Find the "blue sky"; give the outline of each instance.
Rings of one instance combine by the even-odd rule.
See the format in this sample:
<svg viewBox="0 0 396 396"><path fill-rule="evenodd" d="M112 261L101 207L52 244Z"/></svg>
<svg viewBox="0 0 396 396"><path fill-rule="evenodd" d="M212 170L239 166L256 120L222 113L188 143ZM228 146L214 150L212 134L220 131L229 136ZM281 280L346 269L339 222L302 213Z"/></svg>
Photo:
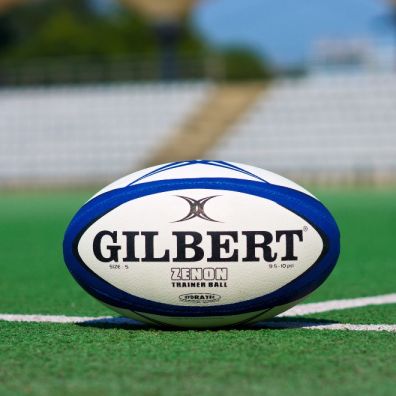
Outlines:
<svg viewBox="0 0 396 396"><path fill-rule="evenodd" d="M347 39L352 38L372 38L379 43L396 39L396 35L386 25L383 19L389 12L388 0L201 0L200 4L194 12L194 21L196 26L208 40L215 44L222 45L230 45L234 44L247 45L255 49L275 63L283 66L302 63L307 57L314 41L321 38ZM91 0L106 8L118 0Z"/></svg>
<svg viewBox="0 0 396 396"><path fill-rule="evenodd" d="M196 10L194 18L196 26L213 43L221 45L237 44L248 45L254 48L274 62L283 65L287 65L303 62L308 55L313 42L319 38L348 38L371 37L378 41L392 38L390 29L386 27L382 19L389 11L386 0L203 0L201 4Z"/></svg>

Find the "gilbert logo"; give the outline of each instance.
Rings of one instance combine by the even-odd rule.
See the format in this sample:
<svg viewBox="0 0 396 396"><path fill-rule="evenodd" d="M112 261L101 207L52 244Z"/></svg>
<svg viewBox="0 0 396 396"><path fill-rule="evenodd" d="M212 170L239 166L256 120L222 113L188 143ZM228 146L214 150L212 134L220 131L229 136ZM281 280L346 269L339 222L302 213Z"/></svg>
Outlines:
<svg viewBox="0 0 396 396"><path fill-rule="evenodd" d="M208 201L219 196L213 196L202 198L198 200L189 197L183 196L176 196L184 200L188 203L190 208L189 212L186 216L179 220L172 222L174 223L187 221L197 217L201 219L213 222L220 222L215 220L208 216L205 212L205 206Z"/></svg>

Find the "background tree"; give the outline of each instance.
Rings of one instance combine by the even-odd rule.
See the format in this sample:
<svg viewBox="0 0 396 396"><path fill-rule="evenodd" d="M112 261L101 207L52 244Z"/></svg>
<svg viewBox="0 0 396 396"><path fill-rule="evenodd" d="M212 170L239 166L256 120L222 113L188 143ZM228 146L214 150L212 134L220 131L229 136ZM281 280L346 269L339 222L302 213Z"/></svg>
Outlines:
<svg viewBox="0 0 396 396"><path fill-rule="evenodd" d="M111 62L121 57L132 57L139 60L148 59L152 62L158 62L161 52L160 46L155 32L145 16L121 5L105 13L97 11L91 0L44 0L28 2L23 6L15 7L0 15L0 61L17 62L27 62L40 58L70 59L74 57L84 58L96 62ZM268 75L268 70L263 63L262 59L251 50L214 48L198 33L187 16L181 19L178 26L180 39L174 49L179 59L204 60L210 54L222 59L225 65L226 75L233 79L244 78L261 78Z"/></svg>

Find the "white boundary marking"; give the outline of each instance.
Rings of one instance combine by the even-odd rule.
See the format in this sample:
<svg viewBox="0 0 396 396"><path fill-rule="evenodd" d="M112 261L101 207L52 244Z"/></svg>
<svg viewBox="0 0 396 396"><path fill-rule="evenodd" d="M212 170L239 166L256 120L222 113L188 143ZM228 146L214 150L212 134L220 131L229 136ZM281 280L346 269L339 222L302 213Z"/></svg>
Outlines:
<svg viewBox="0 0 396 396"><path fill-rule="evenodd" d="M111 320L115 318L109 316L105 317L78 317L59 315L35 315L13 314L0 314L0 320L10 322L18 322L41 323L60 323L64 324L71 323L81 323L94 321Z"/></svg>
<svg viewBox="0 0 396 396"><path fill-rule="evenodd" d="M263 322L262 325L263 328L284 329L298 329L321 330L338 330L361 331L388 332L392 332L396 333L396 325L383 324L377 325L373 325L353 324L343 323L305 322L294 322L281 321L277 322Z"/></svg>
<svg viewBox="0 0 396 396"><path fill-rule="evenodd" d="M337 310L341 310L375 305L396 304L396 293L390 294L372 297L358 298L349 299L333 300L317 303L311 303L298 305L283 313L277 317L292 316L297 316L320 313Z"/></svg>
<svg viewBox="0 0 396 396"><path fill-rule="evenodd" d="M392 304L396 304L396 293L372 297L337 300L333 300L319 303L312 303L299 305L278 316L280 317L293 317L310 314L320 313L338 310L376 305ZM146 325L128 318L107 316L101 317L89 317L54 315L34 315L12 314L0 314L0 321L15 322L42 323L61 323L65 324L70 323L114 325L119 325L144 326ZM396 324L380 324L376 325L354 324L340 323L289 321L285 320L279 321L265 322L255 325L263 328L286 329L334 330L396 332Z"/></svg>

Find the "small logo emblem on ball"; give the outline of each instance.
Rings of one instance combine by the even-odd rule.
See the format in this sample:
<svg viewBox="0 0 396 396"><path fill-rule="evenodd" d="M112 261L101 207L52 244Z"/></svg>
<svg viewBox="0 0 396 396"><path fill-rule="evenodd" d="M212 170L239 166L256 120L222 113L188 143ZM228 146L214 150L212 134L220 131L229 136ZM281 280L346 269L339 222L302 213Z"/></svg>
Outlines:
<svg viewBox="0 0 396 396"><path fill-rule="evenodd" d="M190 207L190 211L186 216L179 220L172 222L174 223L187 221L197 217L201 219L213 222L220 222L215 220L208 216L205 212L205 206L208 201L219 196L213 196L202 198L197 200L189 197L183 196L176 196L181 198L187 202Z"/></svg>

